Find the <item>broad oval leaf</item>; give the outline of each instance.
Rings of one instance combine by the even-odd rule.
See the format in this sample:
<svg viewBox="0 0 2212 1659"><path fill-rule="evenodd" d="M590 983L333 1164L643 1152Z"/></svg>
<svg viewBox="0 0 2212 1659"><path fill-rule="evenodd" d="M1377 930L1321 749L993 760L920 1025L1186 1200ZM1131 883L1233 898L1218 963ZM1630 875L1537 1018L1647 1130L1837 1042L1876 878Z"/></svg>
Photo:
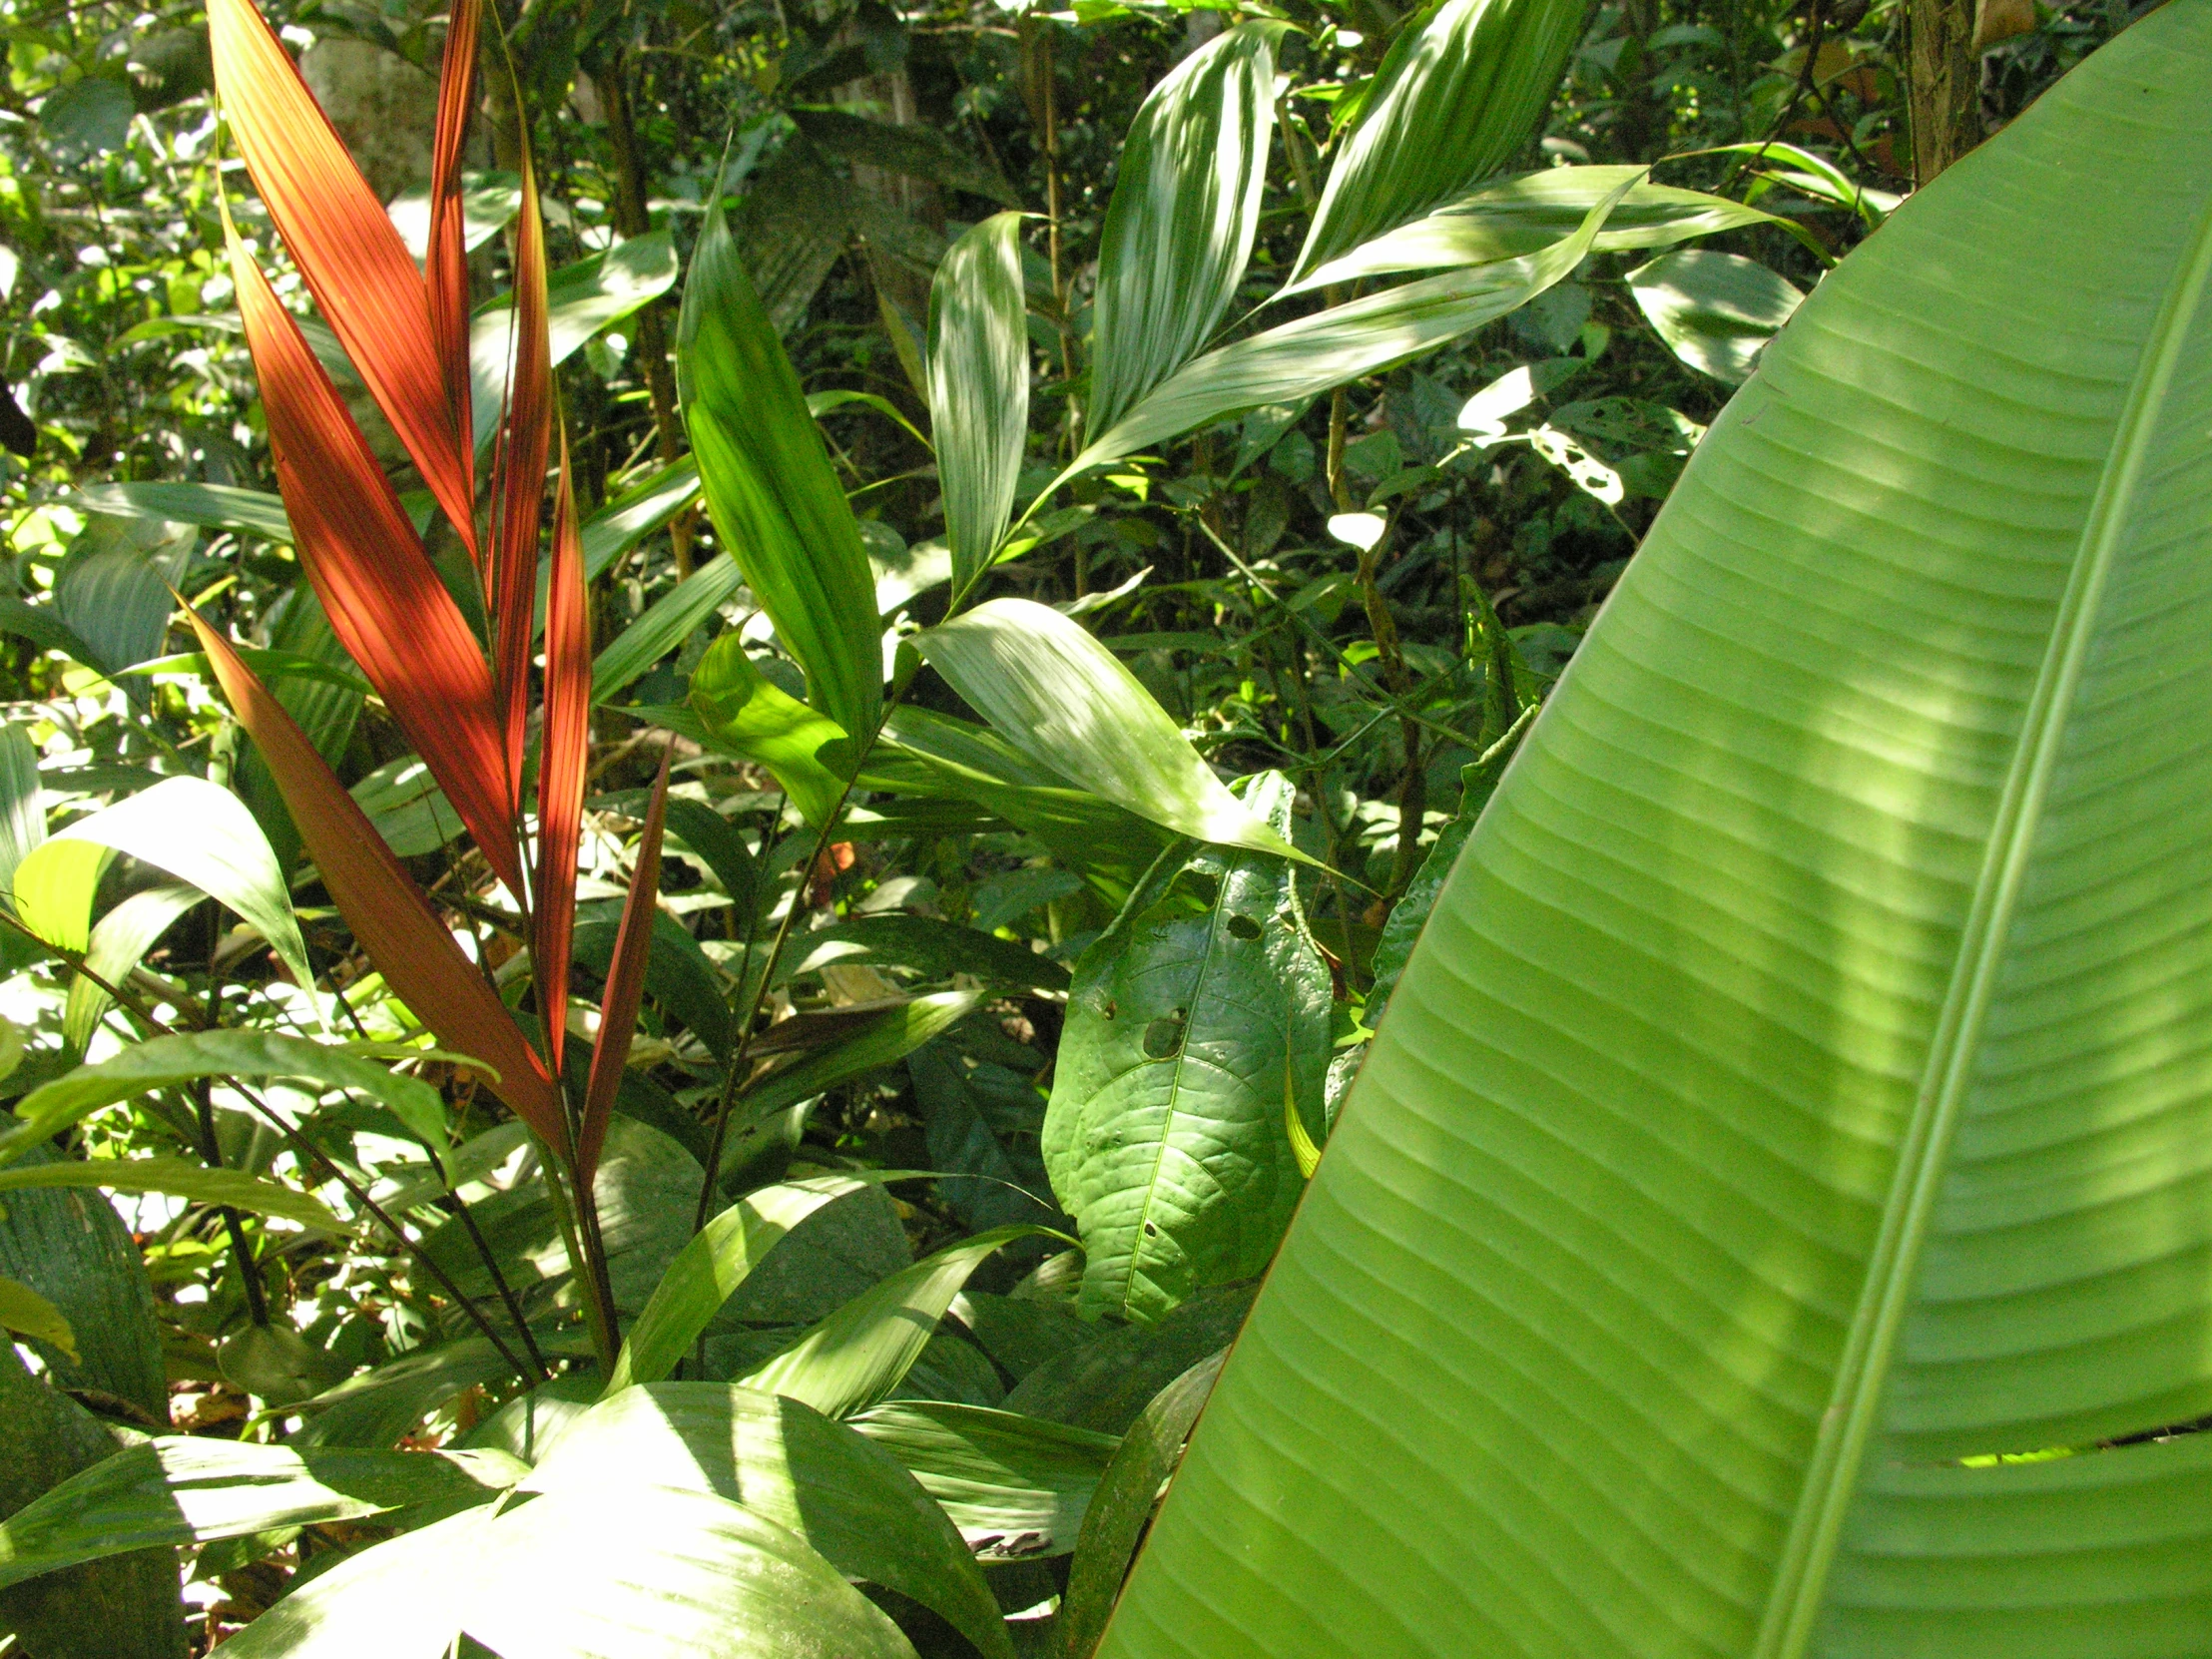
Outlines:
<svg viewBox="0 0 2212 1659"><path fill-rule="evenodd" d="M1106 1637L1106 1655L1498 1653L2003 1656L2188 1651L2212 1621L2208 1436L2149 1437L2212 1411L2212 861L2204 715L2212 686L2212 6L2183 2L2147 16L1908 203L1822 282L1712 429L1466 843ZM1358 1466L1312 1452L1327 1423L1358 1425Z"/></svg>
<svg viewBox="0 0 2212 1659"><path fill-rule="evenodd" d="M1092 390L1086 417L1093 430L1108 430L1132 404L1198 350L1220 324L1243 277L1258 226L1274 122L1275 70L1273 44L1283 25L1250 21L1215 39L1177 65L1148 95L1124 139L1100 244L1092 356Z"/></svg>
<svg viewBox="0 0 2212 1659"><path fill-rule="evenodd" d="M1293 276L1294 280L1378 235L1417 218L1499 169L1519 150L1542 115L1584 25L1585 0L1450 0L1398 37L1367 93L1354 129L1342 142Z"/></svg>
<svg viewBox="0 0 2212 1659"><path fill-rule="evenodd" d="M807 674L810 704L848 735L873 736L881 711L882 662L872 576L850 508L835 478L790 359L764 310L718 204L709 214L686 281L679 330L677 367L684 410L709 510L723 544L738 562L785 645Z"/></svg>
<svg viewBox="0 0 2212 1659"><path fill-rule="evenodd" d="M1077 965L1042 1146L1054 1192L1079 1225L1086 1254L1080 1309L1151 1324L1200 1287L1251 1277L1265 1268L1304 1188L1285 1115L1286 1088L1319 1124L1330 1043L1331 976L1305 928L1289 863L1264 853L1205 851L1186 865L1169 855ZM1287 829L1293 787L1280 774L1265 774L1249 792L1250 805Z"/></svg>
<svg viewBox="0 0 2212 1659"><path fill-rule="evenodd" d="M1805 296L1803 291L1768 268L1744 257L1695 249L1663 256L1628 274L1627 282L1647 320L1679 358L1691 366L1731 384L1741 383L1751 372L1763 347L1790 319Z"/></svg>
<svg viewBox="0 0 2212 1659"><path fill-rule="evenodd" d="M1021 214L995 214L957 239L939 264L930 291L930 340L926 379L943 499L955 604L971 589L991 561L1010 516L1027 433L1029 406L1029 350L1020 246Z"/></svg>
<svg viewBox="0 0 2212 1659"><path fill-rule="evenodd" d="M1000 598L915 637L923 656L1003 737L1038 764L1150 821L1198 839L1302 858L1284 838L1228 792L1155 699L1111 652L1077 623L1046 606L1024 600Z"/></svg>

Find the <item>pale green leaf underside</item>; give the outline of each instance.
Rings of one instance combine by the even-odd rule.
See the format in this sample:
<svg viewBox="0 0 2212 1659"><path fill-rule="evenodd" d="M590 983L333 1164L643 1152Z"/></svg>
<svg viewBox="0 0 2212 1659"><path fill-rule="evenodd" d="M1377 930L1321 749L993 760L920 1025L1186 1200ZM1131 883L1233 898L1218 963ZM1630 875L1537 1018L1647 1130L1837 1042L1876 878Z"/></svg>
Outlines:
<svg viewBox="0 0 2212 1659"><path fill-rule="evenodd" d="M1708 437L1495 798L1446 887L1107 1637L1105 1655L1799 1656L2087 1659L2212 1652L2212 1442L2098 1443L2212 1413L2212 475L2211 3L2173 0L1903 208L1809 298ZM2053 1462L1959 1464L1960 1457L2087 1447Z"/></svg>

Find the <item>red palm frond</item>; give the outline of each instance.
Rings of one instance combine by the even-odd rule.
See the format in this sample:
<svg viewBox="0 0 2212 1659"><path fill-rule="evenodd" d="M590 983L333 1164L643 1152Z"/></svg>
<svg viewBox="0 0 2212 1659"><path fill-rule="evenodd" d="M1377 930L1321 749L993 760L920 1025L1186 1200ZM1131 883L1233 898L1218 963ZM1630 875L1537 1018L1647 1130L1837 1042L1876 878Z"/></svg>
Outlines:
<svg viewBox="0 0 2212 1659"><path fill-rule="evenodd" d="M581 539L564 439L556 500L545 634L545 700L538 783L539 830L532 944L538 998L555 1075L560 1073L563 1055L581 812L588 762L592 652Z"/></svg>
<svg viewBox="0 0 2212 1659"><path fill-rule="evenodd" d="M657 891L671 758L665 751L639 844L633 876L602 998L601 1019L579 1131L576 1160L579 1181L588 1186L593 1177L635 1033L657 907Z"/></svg>

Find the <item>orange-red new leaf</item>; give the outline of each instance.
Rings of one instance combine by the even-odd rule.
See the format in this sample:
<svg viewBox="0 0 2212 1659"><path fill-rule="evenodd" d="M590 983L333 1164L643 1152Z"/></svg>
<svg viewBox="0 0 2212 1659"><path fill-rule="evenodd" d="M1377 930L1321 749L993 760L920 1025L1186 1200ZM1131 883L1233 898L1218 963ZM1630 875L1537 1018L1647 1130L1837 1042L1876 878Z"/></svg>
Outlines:
<svg viewBox="0 0 2212 1659"><path fill-rule="evenodd" d="M396 230L252 0L209 0L206 7L218 88L234 136L270 214L327 321L415 461L434 496L472 551L476 545L467 427L455 427L446 364L432 325L428 290Z"/></svg>
<svg viewBox="0 0 2212 1659"><path fill-rule="evenodd" d="M669 756L665 751L639 844L634 872L602 998L601 1019L580 1126L576 1163L581 1183L591 1182L635 1033L657 907L657 892L669 775Z"/></svg>
<svg viewBox="0 0 2212 1659"><path fill-rule="evenodd" d="M564 435L556 500L545 631L545 700L538 783L538 860L534 885L532 947L538 999L555 1076L561 1074L573 933L578 844L588 757L593 666L582 546Z"/></svg>
<svg viewBox="0 0 2212 1659"><path fill-rule="evenodd" d="M558 1150L568 1147L567 1126L559 1092L505 1008L351 797L291 717L237 655L225 636L188 609L187 613L234 713L259 747L330 894L366 953L396 993L446 1047L478 1058L501 1073L495 1091L538 1135Z"/></svg>
<svg viewBox="0 0 2212 1659"><path fill-rule="evenodd" d="M519 793L525 745L541 510L553 417L544 237L531 164L526 153L520 161L521 197L515 240L514 306L509 310L511 372L492 492L497 517L490 541L492 578L485 585L494 607L496 680L510 777Z"/></svg>
<svg viewBox="0 0 2212 1659"><path fill-rule="evenodd" d="M335 632L378 691L500 877L518 895L524 890L513 823L513 798L489 670L478 643L431 564L408 518L336 389L234 231L229 232L232 271L267 413L272 452L300 557Z"/></svg>
<svg viewBox="0 0 2212 1659"><path fill-rule="evenodd" d="M455 452L473 496L473 455L469 339L470 329L466 232L460 169L473 94L482 0L452 0L440 74L440 94L433 142L429 232L424 273L433 341L442 364L452 429L459 439Z"/></svg>

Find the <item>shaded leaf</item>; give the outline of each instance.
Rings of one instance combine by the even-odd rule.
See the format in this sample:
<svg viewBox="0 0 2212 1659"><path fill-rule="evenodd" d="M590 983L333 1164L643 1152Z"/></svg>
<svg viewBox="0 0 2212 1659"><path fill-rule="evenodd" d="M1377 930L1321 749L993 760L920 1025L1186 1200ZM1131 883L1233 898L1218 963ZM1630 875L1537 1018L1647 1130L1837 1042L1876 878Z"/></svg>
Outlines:
<svg viewBox="0 0 2212 1659"><path fill-rule="evenodd" d="M1805 296L1802 290L1764 266L1743 257L1706 251L1688 251L1663 256L1628 274L1627 283L1645 317L1676 355L1691 366L1731 384L1741 383L1751 372L1764 345L1786 324Z"/></svg>

